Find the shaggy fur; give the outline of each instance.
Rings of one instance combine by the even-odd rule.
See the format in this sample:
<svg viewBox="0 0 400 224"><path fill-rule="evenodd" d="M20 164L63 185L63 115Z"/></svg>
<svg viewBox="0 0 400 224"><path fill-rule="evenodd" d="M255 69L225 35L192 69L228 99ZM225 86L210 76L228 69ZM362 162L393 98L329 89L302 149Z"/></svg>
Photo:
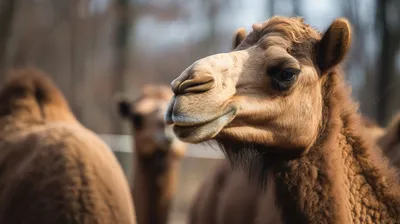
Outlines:
<svg viewBox="0 0 400 224"><path fill-rule="evenodd" d="M128 184L121 168L111 150L92 132L81 125L74 117L61 93L53 83L40 71L33 69L21 69L13 71L10 77L0 91L0 219L0 223L36 223L73 224L78 223L97 224L124 223L129 224L136 223L133 205Z"/></svg>
<svg viewBox="0 0 400 224"><path fill-rule="evenodd" d="M351 38L351 28L346 19L336 19L323 35L304 23L302 19L294 18L274 17L265 23L253 26L253 30L232 53L214 55L199 60L181 74L171 85L176 94L166 115L166 121L175 124L175 131L181 139L190 142L199 142L215 139L220 143L234 167L248 172L249 176L263 187L266 196L270 195L275 203L270 205L279 211L278 215L283 223L400 223L400 190L397 174L387 163L376 145L368 139L355 103L351 99L350 89L345 81L340 65L349 49ZM187 83L197 81L197 77L205 74L214 78L215 85L206 87L202 93L190 94L183 91ZM282 68L288 67L302 70L289 87L274 85L274 80ZM265 70L265 63L282 62L281 67L271 64L266 64L276 70ZM267 202L263 209L256 210L262 215L271 210ZM254 182L250 182L252 186L257 186ZM263 202L269 201L262 197ZM221 79L226 82L219 83Z"/></svg>
<svg viewBox="0 0 400 224"><path fill-rule="evenodd" d="M233 170L228 161L223 160L216 168L213 172L201 185L194 200L190 211L189 220L189 224L216 223L220 224L241 223L255 223L259 224L266 223L281 223L280 217L275 216L274 206L270 206L271 200L268 196L262 192L257 191L249 182L244 173ZM389 154L389 160L396 165L399 160L396 156L399 150L390 147L397 146L399 136L395 136L393 130L397 130L400 117L396 117L392 123L391 127L386 135L384 129L379 127L375 122L367 117L362 116L362 124L366 130L365 132L369 139L376 141L381 138L384 139L381 146L386 147L384 152ZM233 161L241 161L246 158L259 164L262 162L257 159L259 153L251 154L239 155L243 158L237 158ZM273 193L270 189L267 193ZM268 209L268 213L262 212Z"/></svg>
<svg viewBox="0 0 400 224"><path fill-rule="evenodd" d="M172 127L165 125L163 117L168 101L172 96L172 92L168 87L161 85L147 85L142 90L141 94L133 103L125 99L120 99L118 106L121 117L125 118L131 122L132 135L135 143L135 150L133 154L134 169L133 176L133 185L132 192L134 199L138 223L141 224L163 224L167 223L173 198L175 194L180 159L182 158L186 149L186 144L178 140L173 134Z"/></svg>

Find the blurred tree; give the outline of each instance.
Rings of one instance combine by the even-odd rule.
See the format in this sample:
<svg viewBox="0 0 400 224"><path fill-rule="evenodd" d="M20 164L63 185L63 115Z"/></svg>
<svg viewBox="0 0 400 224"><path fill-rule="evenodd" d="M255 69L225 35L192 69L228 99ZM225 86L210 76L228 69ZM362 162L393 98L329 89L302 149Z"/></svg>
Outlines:
<svg viewBox="0 0 400 224"><path fill-rule="evenodd" d="M87 21L82 19L82 15L86 14L88 10L88 2L79 0L72 0L69 4L63 7L70 8L69 13L66 17L69 22L69 34L70 46L71 46L69 55L70 57L70 74L67 81L69 86L68 90L68 97L70 100L70 104L73 111L75 115L79 120L82 119L82 104L83 106L82 99L80 88L82 83L85 79L86 74L85 69L85 58L88 58L88 55L90 46L89 42L88 33L85 29L86 27L92 28L90 23L89 27Z"/></svg>
<svg viewBox="0 0 400 224"><path fill-rule="evenodd" d="M135 24L135 14L136 10L134 1L126 0L116 0L116 14L117 18L115 26L115 60L114 75L115 79L114 88L114 93L119 92L125 93L125 84L126 80L125 76L128 68L128 63L131 49L130 42L135 42L129 37L136 36L131 32L135 30L132 26L136 25ZM119 133L123 132L121 122L114 122L114 128L113 133ZM119 119L116 114L111 112L113 119L117 120Z"/></svg>
<svg viewBox="0 0 400 224"><path fill-rule="evenodd" d="M8 41L12 31L14 16L17 6L18 0L3 0L1 1L0 2L0 82L3 75L2 75L5 71L6 57L7 51Z"/></svg>
<svg viewBox="0 0 400 224"><path fill-rule="evenodd" d="M380 35L381 46L378 64L378 95L376 99L377 121L382 125L386 125L393 115L395 111L391 104L395 104L397 86L396 79L396 64L397 54L400 44L400 24L398 19L391 19L393 18L397 18L400 13L400 1L396 0L376 0L377 7L376 10L376 28Z"/></svg>
<svg viewBox="0 0 400 224"><path fill-rule="evenodd" d="M353 82L354 85L361 83L365 79L364 87L366 87L371 91L367 92L360 92L352 91L353 95L361 100L361 109L363 113L370 117L376 117L375 105L372 105L370 98L374 98L376 90L376 81L372 81L375 78L374 73L369 71L374 69L376 63L371 63L368 59L366 49L366 37L368 33L368 29L372 21L363 21L361 16L362 16L359 5L361 4L360 0L342 0L342 12L344 16L350 20L353 31L353 40L349 58L351 62L345 64L347 72L346 78ZM351 72L353 71L362 71L360 72Z"/></svg>
<svg viewBox="0 0 400 224"><path fill-rule="evenodd" d="M275 7L276 1L274 0L269 0L268 4L269 3L268 5L267 3L267 13L269 17L270 17L274 16L276 12L275 11Z"/></svg>
<svg viewBox="0 0 400 224"><path fill-rule="evenodd" d="M302 0L292 0L293 12L293 16L303 16L302 10L301 8L303 3Z"/></svg>
<svg viewBox="0 0 400 224"><path fill-rule="evenodd" d="M219 51L218 49L220 45L219 40L219 32L220 28L219 27L218 18L222 10L227 7L230 2L229 0L206 0L204 5L206 13L204 16L206 17L208 24L208 28L209 32L207 37L205 41L206 47L204 48L207 52L202 52L201 55L205 55L217 53Z"/></svg>

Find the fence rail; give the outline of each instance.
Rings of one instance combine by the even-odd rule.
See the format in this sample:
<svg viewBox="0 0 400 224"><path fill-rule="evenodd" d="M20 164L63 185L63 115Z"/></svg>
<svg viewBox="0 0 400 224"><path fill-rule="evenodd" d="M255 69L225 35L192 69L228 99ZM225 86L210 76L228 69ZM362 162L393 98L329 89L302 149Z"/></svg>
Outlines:
<svg viewBox="0 0 400 224"><path fill-rule="evenodd" d="M225 158L224 154L218 149L216 145L210 143L210 146L203 144L190 144L187 151L185 157L199 158L212 159L220 159ZM98 134L110 147L113 151L118 152L132 153L134 149L133 148L133 138L129 135L123 135L103 134Z"/></svg>

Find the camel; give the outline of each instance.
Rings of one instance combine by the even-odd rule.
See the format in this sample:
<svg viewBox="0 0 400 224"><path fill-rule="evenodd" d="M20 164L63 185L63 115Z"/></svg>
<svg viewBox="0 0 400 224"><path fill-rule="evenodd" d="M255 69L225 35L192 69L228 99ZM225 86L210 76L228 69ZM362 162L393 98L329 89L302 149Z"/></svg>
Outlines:
<svg viewBox="0 0 400 224"><path fill-rule="evenodd" d="M118 109L121 117L127 119L131 122L131 128L134 141L135 150L133 154L133 159L134 163L132 191L136 210L137 218L139 224L164 224L168 222L170 209L175 192L179 167L179 162L184 155L186 150L186 144L178 140L174 134L171 126L165 124L163 116L169 101L173 94L168 86L160 85L147 85L143 87L140 97L133 102L123 98L118 100Z"/></svg>
<svg viewBox="0 0 400 224"><path fill-rule="evenodd" d="M0 223L24 223L69 224L73 223L104 224L116 223L131 224L136 223L132 199L129 190L129 185L117 160L106 144L91 131L87 129L75 118L62 94L44 72L34 68L19 68L11 71L7 80L0 90L0 190Z"/></svg>
<svg viewBox="0 0 400 224"><path fill-rule="evenodd" d="M262 194L254 193L255 189L250 185L243 174L231 169L229 162L223 159L215 169L211 175L206 178L200 186L191 206L189 213L189 224L214 223L239 224L248 222L253 223L261 219L256 219L255 214L255 210L259 202L258 197L268 197ZM366 129L366 133L372 141L376 142L385 135L385 129L380 127L375 121L366 116L362 116L362 122ZM234 36L232 48L234 50L245 36L245 29L238 29Z"/></svg>
<svg viewBox="0 0 400 224"><path fill-rule="evenodd" d="M198 143L214 140L218 143L235 169L240 170L246 173L251 185L264 192L265 198L261 197L256 212L257 223L400 223L400 192L399 181L396 171L387 163L376 144L367 139L356 104L351 98L350 89L345 80L341 66L349 50L351 43L351 26L346 18L335 19L324 33L320 33L297 17L290 18L275 16L263 23L253 25L253 31L243 38L235 50L206 57L198 60L183 71L171 84L174 95L165 114L166 123L173 125L174 132L183 142Z"/></svg>

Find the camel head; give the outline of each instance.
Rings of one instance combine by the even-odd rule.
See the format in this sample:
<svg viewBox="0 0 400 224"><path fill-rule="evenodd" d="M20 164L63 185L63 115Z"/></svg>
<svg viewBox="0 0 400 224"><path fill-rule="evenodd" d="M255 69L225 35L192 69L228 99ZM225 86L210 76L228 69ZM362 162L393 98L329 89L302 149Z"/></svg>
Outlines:
<svg viewBox="0 0 400 224"><path fill-rule="evenodd" d="M346 56L351 43L351 28L349 23L346 19L340 18L333 21L327 30L322 34L308 25L300 18L289 18L276 16L263 23L253 25L253 31L246 35L243 29L238 30L233 41L235 49L228 53L215 54L198 60L183 71L171 84L174 94L164 118L168 124L173 124L175 133L183 142L198 143L212 139L236 142L260 144L285 149L306 149L316 140L321 124L323 105L323 94L324 82L327 76L338 74L332 72Z"/></svg>
<svg viewBox="0 0 400 224"><path fill-rule="evenodd" d="M125 99L119 99L118 104L118 108L120 116L131 121L133 132L136 148L139 154L151 156L159 150L170 152L179 157L183 156L186 149L186 144L182 142L175 136L171 125L166 125L164 121L164 114L168 104L168 102L171 98L173 94L168 86L158 85L147 85L142 88L140 96L135 101L131 102Z"/></svg>
<svg viewBox="0 0 400 224"><path fill-rule="evenodd" d="M70 109L68 103L59 89L45 72L37 68L31 67L24 68L18 68L10 70L7 75L7 78L0 89L0 119L3 118L9 122L11 117L14 122L24 122L29 124L47 122L71 122L76 123L78 122Z"/></svg>

